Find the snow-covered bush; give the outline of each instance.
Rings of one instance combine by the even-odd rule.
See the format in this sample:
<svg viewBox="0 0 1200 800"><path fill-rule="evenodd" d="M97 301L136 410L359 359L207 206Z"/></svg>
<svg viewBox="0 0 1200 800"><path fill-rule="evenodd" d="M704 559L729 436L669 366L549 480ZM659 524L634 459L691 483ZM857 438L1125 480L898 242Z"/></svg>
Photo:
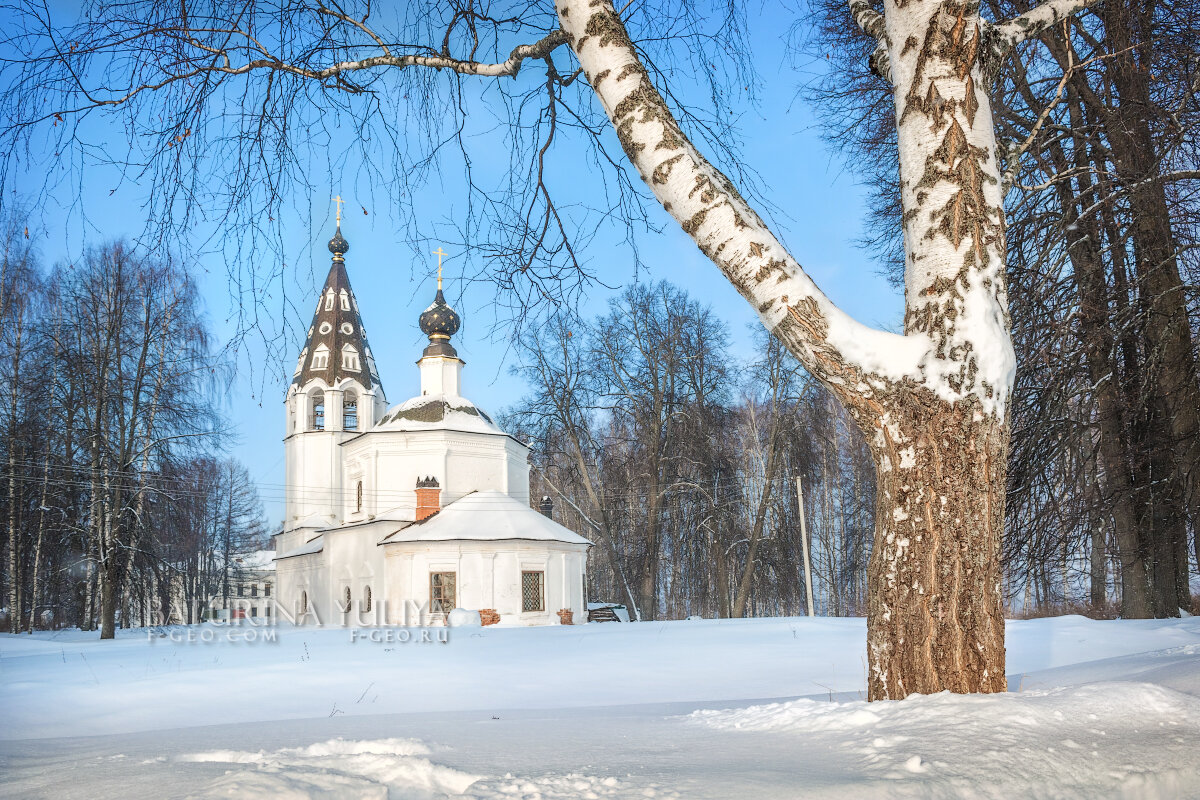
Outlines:
<svg viewBox="0 0 1200 800"><path fill-rule="evenodd" d="M482 627L480 613L476 610L470 610L459 608L454 608L447 616L447 624L452 627Z"/></svg>

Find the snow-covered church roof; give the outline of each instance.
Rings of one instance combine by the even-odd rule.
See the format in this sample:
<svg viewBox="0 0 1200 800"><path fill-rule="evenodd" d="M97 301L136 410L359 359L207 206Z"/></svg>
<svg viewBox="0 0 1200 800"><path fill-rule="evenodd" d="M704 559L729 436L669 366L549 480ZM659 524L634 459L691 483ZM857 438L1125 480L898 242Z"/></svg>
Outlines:
<svg viewBox="0 0 1200 800"><path fill-rule="evenodd" d="M386 537L381 544L390 544L400 542L426 542L456 540L490 541L511 540L555 541L576 544L592 543L522 502L502 492L491 490L473 492L446 506L433 516L408 526Z"/></svg>
<svg viewBox="0 0 1200 800"><path fill-rule="evenodd" d="M275 568L274 561L276 554L274 550L258 550L235 558L239 566L244 569L263 570L272 570Z"/></svg>
<svg viewBox="0 0 1200 800"><path fill-rule="evenodd" d="M380 419L374 430L410 431L444 429L497 434L504 434L489 415L469 400L458 395L432 394L417 396L390 408Z"/></svg>

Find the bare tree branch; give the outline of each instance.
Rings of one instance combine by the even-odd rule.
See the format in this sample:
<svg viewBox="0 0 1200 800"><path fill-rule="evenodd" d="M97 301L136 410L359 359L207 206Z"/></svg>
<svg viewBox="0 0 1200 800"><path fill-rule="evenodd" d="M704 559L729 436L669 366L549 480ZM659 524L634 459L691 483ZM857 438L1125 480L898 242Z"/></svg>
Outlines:
<svg viewBox="0 0 1200 800"><path fill-rule="evenodd" d="M1048 0L1022 14L999 23L993 23L988 30L995 55L1002 56L1022 41L1036 36L1080 11L1100 1L1098 0Z"/></svg>
<svg viewBox="0 0 1200 800"><path fill-rule="evenodd" d="M856 24L868 35L875 39L878 44L868 60L874 73L885 80L891 83L889 50L890 44L883 15L872 8L869 0L849 0L850 12Z"/></svg>

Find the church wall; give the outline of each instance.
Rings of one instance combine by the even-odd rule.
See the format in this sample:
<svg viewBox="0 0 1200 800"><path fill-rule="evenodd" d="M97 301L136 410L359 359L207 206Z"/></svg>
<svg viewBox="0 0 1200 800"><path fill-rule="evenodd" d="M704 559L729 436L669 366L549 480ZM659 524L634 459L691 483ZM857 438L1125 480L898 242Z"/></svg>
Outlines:
<svg viewBox="0 0 1200 800"><path fill-rule="evenodd" d="M380 547L374 543L383 535L381 526L368 526L326 534L323 552L276 561L278 616L281 621L298 620L302 592L307 593L309 614L303 624L344 625L421 624L420 612L428 613L430 572L453 572L456 576L456 606L476 610L487 608L498 610L503 625L525 626L559 624L558 611L564 607L572 610L576 624L586 620L582 578L585 547L560 543L515 542L443 543L399 543ZM545 572L545 609L539 612L521 611L521 572L527 570ZM351 607L348 615L343 608L345 588L351 589ZM365 588L371 587L371 609L365 609Z"/></svg>
<svg viewBox="0 0 1200 800"><path fill-rule="evenodd" d="M389 597L389 624L400 624L404 620L402 609L418 606L428 609L430 572L454 572L456 576L456 606L473 610L489 608L500 612L501 624L518 626L559 624L558 611L566 607L573 612L576 624L586 620L582 580L584 546L561 543L510 541L492 542L398 543L385 545L384 583ZM545 572L544 611L527 612L522 611L521 574L524 570Z"/></svg>
<svg viewBox="0 0 1200 800"><path fill-rule="evenodd" d="M527 449L506 436L479 434L445 430L409 431L371 431L348 442L342 447L344 460L342 512L347 521L364 521L372 518L410 520L414 518L416 480L428 476L437 478L442 487L441 504L445 506L472 492L490 489L501 491L528 503L528 474ZM356 483L363 480L363 510L356 511Z"/></svg>
<svg viewBox="0 0 1200 800"><path fill-rule="evenodd" d="M276 561L277 599L277 619L282 622L291 621L302 622L300 617L302 592L307 594L309 608L312 613L303 620L304 624L326 623L330 622L328 598L329 590L324 574L322 554L299 556Z"/></svg>
<svg viewBox="0 0 1200 800"><path fill-rule="evenodd" d="M364 506L369 506L368 515L397 519L413 519L416 505L415 485L418 479L427 476L433 476L443 482L446 469L444 451L436 441L407 441L385 434L388 438L367 444L375 448L365 474ZM380 434L368 434L366 438L370 439Z"/></svg>
<svg viewBox="0 0 1200 800"><path fill-rule="evenodd" d="M507 493L525 504L529 504L529 480L530 468L528 456L529 451L525 446L510 439L506 443L506 447Z"/></svg>
<svg viewBox="0 0 1200 800"><path fill-rule="evenodd" d="M496 592L494 609L501 614L501 622L510 621L522 614L519 579L521 569L526 568L538 569L544 567L541 556L547 555L543 552L525 554L514 549L497 551L495 560Z"/></svg>
<svg viewBox="0 0 1200 800"><path fill-rule="evenodd" d="M478 447L472 443L452 442L446 457L446 471L443 480L442 505L447 505L474 491L495 490L508 493L508 473L503 449L494 446Z"/></svg>
<svg viewBox="0 0 1200 800"><path fill-rule="evenodd" d="M286 446L286 472L290 517L285 522L286 529L316 517L326 526L339 521L342 504L340 455L336 441L342 434L323 432L303 432L289 437Z"/></svg>
<svg viewBox="0 0 1200 800"><path fill-rule="evenodd" d="M385 602L387 592L384 586L384 569L382 548L376 545L387 529L381 523L325 533L324 557L328 574L330 606L334 611L334 619L340 624L376 624L383 621L381 604ZM350 588L351 604L348 613L345 609L345 591ZM366 591L369 586L371 593L370 609L366 607Z"/></svg>

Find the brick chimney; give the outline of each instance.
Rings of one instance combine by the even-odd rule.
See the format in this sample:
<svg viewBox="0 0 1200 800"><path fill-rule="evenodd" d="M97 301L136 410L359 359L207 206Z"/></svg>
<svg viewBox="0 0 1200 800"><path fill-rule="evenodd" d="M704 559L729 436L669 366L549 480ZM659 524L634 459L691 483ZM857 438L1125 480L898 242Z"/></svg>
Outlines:
<svg viewBox="0 0 1200 800"><path fill-rule="evenodd" d="M416 486L416 521L421 521L437 513L440 509L440 485L437 479L433 477L426 477L417 479Z"/></svg>
<svg viewBox="0 0 1200 800"><path fill-rule="evenodd" d="M553 519L553 500L548 496L543 496L538 506L538 510L549 519Z"/></svg>

